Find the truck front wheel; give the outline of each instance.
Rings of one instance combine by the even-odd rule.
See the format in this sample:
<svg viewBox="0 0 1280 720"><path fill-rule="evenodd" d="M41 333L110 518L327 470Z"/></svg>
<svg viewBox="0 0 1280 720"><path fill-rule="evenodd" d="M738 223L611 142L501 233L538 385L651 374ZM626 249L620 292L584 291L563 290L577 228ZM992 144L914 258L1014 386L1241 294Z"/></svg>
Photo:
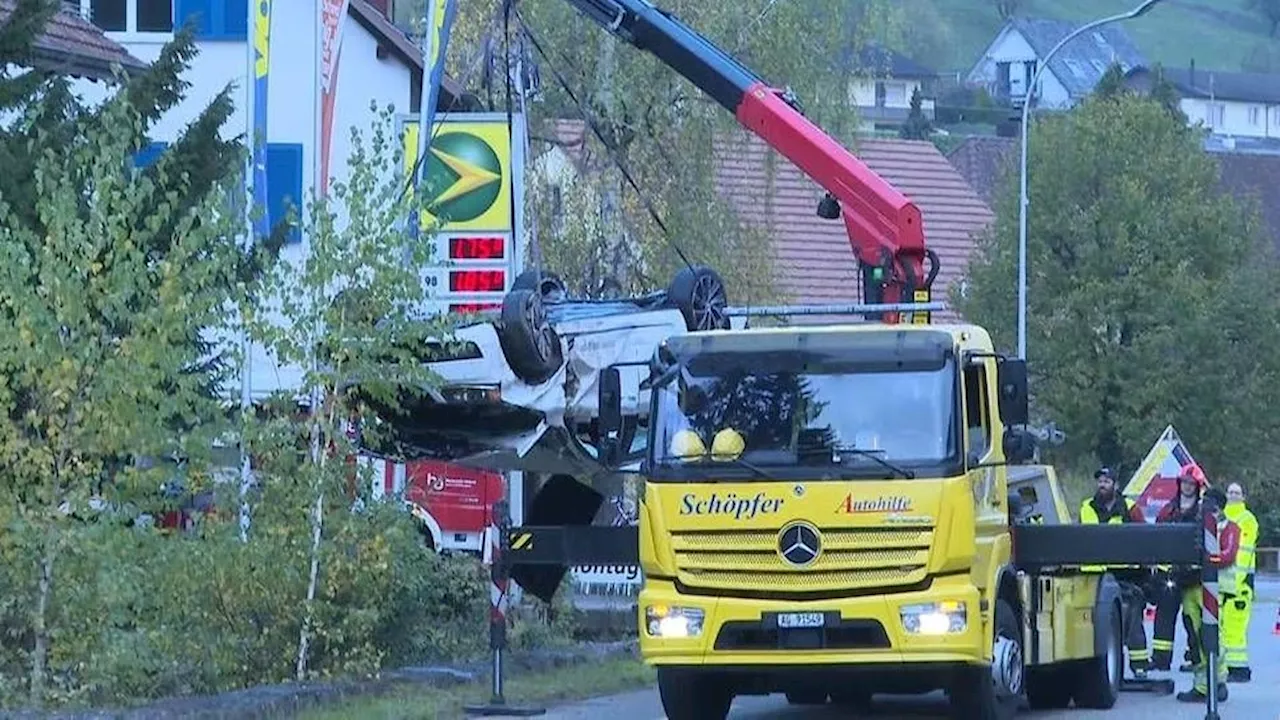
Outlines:
<svg viewBox="0 0 1280 720"><path fill-rule="evenodd" d="M1120 609L1114 604L1107 619L1105 647L1102 655L1094 657L1081 666L1074 697L1077 707L1095 709L1111 709L1118 700L1123 672L1122 619Z"/></svg>
<svg viewBox="0 0 1280 720"><path fill-rule="evenodd" d="M720 679L703 673L689 672L666 668L658 668L658 686L663 708L669 720L723 720L727 717L733 698L733 693Z"/></svg>
<svg viewBox="0 0 1280 720"><path fill-rule="evenodd" d="M1025 696L1025 667L1021 636L1021 622L1012 605L1005 600L997 600L994 622L994 656L991 665L970 668L955 678L949 690L952 715L959 720L1011 720L1019 710Z"/></svg>

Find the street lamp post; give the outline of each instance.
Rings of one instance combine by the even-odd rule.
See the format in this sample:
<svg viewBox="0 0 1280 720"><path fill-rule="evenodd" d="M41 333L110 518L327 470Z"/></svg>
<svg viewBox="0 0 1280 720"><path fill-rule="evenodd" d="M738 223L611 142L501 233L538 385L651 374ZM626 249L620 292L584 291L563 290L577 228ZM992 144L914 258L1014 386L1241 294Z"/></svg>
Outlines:
<svg viewBox="0 0 1280 720"><path fill-rule="evenodd" d="M1019 229L1018 298L1018 358L1026 360L1026 335L1027 281L1026 277L1027 249L1028 167L1028 123L1032 97L1041 75L1054 55L1071 40L1088 31L1111 23L1135 18L1147 12L1162 0L1144 0L1141 4L1127 12L1093 21L1078 28L1059 41L1037 64L1036 70L1026 90L1021 115L1021 139Z"/></svg>

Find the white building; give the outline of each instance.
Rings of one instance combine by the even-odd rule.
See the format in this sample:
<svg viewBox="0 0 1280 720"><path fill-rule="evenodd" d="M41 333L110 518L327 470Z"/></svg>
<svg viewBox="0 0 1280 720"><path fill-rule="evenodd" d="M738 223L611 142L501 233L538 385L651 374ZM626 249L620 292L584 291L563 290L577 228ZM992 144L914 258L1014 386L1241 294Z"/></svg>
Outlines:
<svg viewBox="0 0 1280 720"><path fill-rule="evenodd" d="M160 153L225 88L232 85L235 111L223 127L223 137L252 136L248 123L252 84L248 0L73 0L84 15L133 56L149 63L156 59L179 25L192 18L197 25L197 54L183 78L190 84L184 100L152 126L153 146L136 158L143 164ZM272 226L284 219L291 205L301 211L318 174L319 91L319 0L273 0L269 44L266 165L268 180L268 220ZM369 107L393 105L398 115L419 111L423 60L419 47L387 18L387 3L351 0L343 31L329 157L330 186L347 175L351 127L361 128L366 139L376 118ZM297 376L258 356L262 350L255 352L253 391L255 396L295 383ZM456 111L473 109L455 82L445 78L436 106ZM306 239L295 229L282 253L283 259L296 262L307 253ZM76 88L88 100L106 95L103 86L82 82Z"/></svg>
<svg viewBox="0 0 1280 720"><path fill-rule="evenodd" d="M1077 28L1072 23L1048 19L1014 18L1007 22L970 71L966 79L969 84L984 87L994 100L1020 105L1037 67L1056 44ZM1142 54L1122 28L1107 26L1074 38L1051 58L1035 92L1036 107L1052 109L1069 108L1090 94L1109 66L1117 62L1125 72L1147 64Z"/></svg>
<svg viewBox="0 0 1280 720"><path fill-rule="evenodd" d="M932 96L932 83L938 77L936 72L893 50L871 46L858 51L857 70L849 83L849 98L858 110L863 131L900 126L907 119L913 94L917 92L921 94L921 108L925 117L931 120L935 118L935 102Z"/></svg>
<svg viewBox="0 0 1280 720"><path fill-rule="evenodd" d="M246 133L251 90L248 0L77 0L84 15L137 58L151 63L173 36L173 27L191 17L196 21L198 54L184 77L190 85L185 101L161 118L151 131L158 151L179 134L221 90L232 84L235 88L236 111L223 127L224 138ZM318 132L318 0L273 0L270 38L267 161L270 221L282 220L286 197L299 205L314 183L317 170L316 143ZM419 48L386 17L384 10L365 0L351 0L343 33L329 164L331 178L342 178L346 171L351 126L369 129L375 117L369 111L371 101L382 107L392 103L398 113L417 112L423 63ZM441 104L451 102L458 93L456 84L447 82L441 92ZM296 256L301 251L302 238L296 233L285 253ZM95 87L84 87L86 98L103 91Z"/></svg>
<svg viewBox="0 0 1280 720"><path fill-rule="evenodd" d="M1163 75L1176 89L1181 97L1180 106L1191 124L1201 123L1215 136L1247 140L1280 140L1280 75L1256 73L1226 72L1215 70L1197 69L1193 60L1188 68L1163 68ZM1128 73L1127 84L1138 89L1149 89L1154 78L1154 71L1143 66Z"/></svg>

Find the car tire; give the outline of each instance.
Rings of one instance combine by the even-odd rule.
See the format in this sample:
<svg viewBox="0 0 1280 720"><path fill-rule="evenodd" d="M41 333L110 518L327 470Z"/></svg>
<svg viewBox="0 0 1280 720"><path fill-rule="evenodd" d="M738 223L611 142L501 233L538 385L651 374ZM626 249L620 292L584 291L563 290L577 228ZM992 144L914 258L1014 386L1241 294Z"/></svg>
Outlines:
<svg viewBox="0 0 1280 720"><path fill-rule="evenodd" d="M1092 658L1080 667L1075 686L1074 698L1076 707L1094 709L1111 709L1118 701L1123 674L1124 657L1121 610L1113 604L1108 619L1108 630L1102 655Z"/></svg>
<svg viewBox="0 0 1280 720"><path fill-rule="evenodd" d="M729 318L725 312L728 302L724 283L719 275L713 269L703 266L686 266L677 272L667 290L667 304L680 310L690 331L725 329L730 327Z"/></svg>
<svg viewBox="0 0 1280 720"><path fill-rule="evenodd" d="M956 678L949 690L952 717L958 720L1012 720L1022 705L1025 695L1025 681L1013 696L996 691L993 665L969 667ZM995 636L1016 643L1017 655L1009 654L1015 664L1009 671L1022 673L1021 677L1025 680L1025 665L1022 652L1021 624L1018 614L1008 600L998 599L996 605L994 623Z"/></svg>
<svg viewBox="0 0 1280 720"><path fill-rule="evenodd" d="M1077 669L1075 665L1060 664L1044 667L1027 667L1027 693L1029 706L1033 710L1066 709L1071 704L1073 689L1073 672Z"/></svg>
<svg viewBox="0 0 1280 720"><path fill-rule="evenodd" d="M541 295L544 301L553 302L563 300L568 298L567 286L557 274L549 272L542 272L540 278L538 270L528 270L516 277L512 284L511 290L535 290Z"/></svg>
<svg viewBox="0 0 1280 720"><path fill-rule="evenodd" d="M727 717L734 695L725 684L713 676L663 668L658 668L658 689L664 712L669 720L723 720Z"/></svg>
<svg viewBox="0 0 1280 720"><path fill-rule="evenodd" d="M517 289L511 291L504 297L500 317L500 341L508 363L518 378L529 384L540 384L554 375L563 364L563 351L559 337L552 327L546 315L542 295L532 289Z"/></svg>

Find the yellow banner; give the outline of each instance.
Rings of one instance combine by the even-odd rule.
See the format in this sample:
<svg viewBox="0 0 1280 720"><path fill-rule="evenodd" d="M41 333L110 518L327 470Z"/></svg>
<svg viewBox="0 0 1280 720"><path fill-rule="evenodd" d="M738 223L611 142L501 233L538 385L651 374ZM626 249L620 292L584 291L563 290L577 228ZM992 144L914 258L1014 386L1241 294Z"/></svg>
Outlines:
<svg viewBox="0 0 1280 720"><path fill-rule="evenodd" d="M425 230L442 221L441 231L474 231L513 232L511 151L507 124L500 122L483 122L460 120L446 120L436 124L438 130L431 142L422 172L422 189L426 205L421 209L421 227ZM410 175L417 161L419 123L409 120L404 126L405 174Z"/></svg>

